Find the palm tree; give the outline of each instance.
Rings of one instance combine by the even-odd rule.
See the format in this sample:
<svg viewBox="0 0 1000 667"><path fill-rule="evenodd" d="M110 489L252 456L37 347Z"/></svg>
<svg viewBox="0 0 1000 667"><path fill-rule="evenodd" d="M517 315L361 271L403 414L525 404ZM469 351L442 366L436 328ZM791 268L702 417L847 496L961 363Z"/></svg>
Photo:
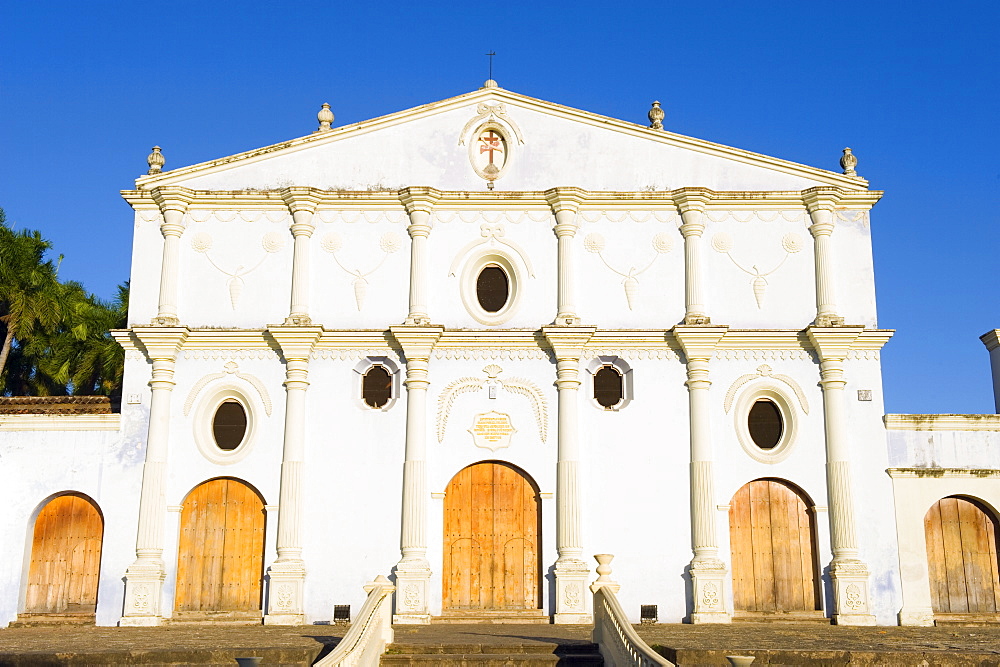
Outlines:
<svg viewBox="0 0 1000 667"><path fill-rule="evenodd" d="M0 329L4 338L0 349L0 378L3 377L14 340L25 341L35 330L52 331L58 325L62 312L59 286L56 276L56 270L51 261L44 260L44 253L52 246L36 231L23 230L16 232L7 227L2 209L0 209Z"/></svg>

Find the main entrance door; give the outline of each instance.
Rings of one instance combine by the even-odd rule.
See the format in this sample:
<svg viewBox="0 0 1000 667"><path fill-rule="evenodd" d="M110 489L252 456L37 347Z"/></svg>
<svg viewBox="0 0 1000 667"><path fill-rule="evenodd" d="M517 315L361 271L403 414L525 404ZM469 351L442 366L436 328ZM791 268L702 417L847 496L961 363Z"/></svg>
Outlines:
<svg viewBox="0 0 1000 667"><path fill-rule="evenodd" d="M810 612L820 609L817 577L813 521L805 501L799 493L783 482L764 479L751 482L740 489L733 497L730 507L730 533L735 611L748 612Z"/></svg>
<svg viewBox="0 0 1000 667"><path fill-rule="evenodd" d="M74 495L63 495L50 500L37 516L34 527L25 609L25 613L93 614L96 610L103 530L103 519L97 507L86 498Z"/></svg>
<svg viewBox="0 0 1000 667"><path fill-rule="evenodd" d="M992 516L971 499L949 497L940 500L932 506L925 516L925 531L933 611L938 614L996 614L1000 605L1000 575L998 575L997 526Z"/></svg>
<svg viewBox="0 0 1000 667"><path fill-rule="evenodd" d="M263 501L254 489L239 480L225 478L207 481L188 493L182 508L175 609L180 612L233 611L255 611L261 609L265 517Z"/></svg>
<svg viewBox="0 0 1000 667"><path fill-rule="evenodd" d="M453 478L447 487L444 503L444 546L443 607L445 611L472 610L524 610L540 608L540 511L538 490L530 479L518 469L505 463L485 462L466 467Z"/></svg>

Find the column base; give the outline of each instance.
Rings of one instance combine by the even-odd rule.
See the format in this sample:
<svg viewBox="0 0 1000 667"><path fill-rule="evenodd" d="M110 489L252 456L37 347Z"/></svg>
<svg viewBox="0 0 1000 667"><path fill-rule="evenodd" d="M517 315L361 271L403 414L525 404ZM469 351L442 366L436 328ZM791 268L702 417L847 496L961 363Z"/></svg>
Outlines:
<svg viewBox="0 0 1000 667"><path fill-rule="evenodd" d="M161 596L163 584L166 575L163 561L143 562L137 561L127 569L125 576L125 596L124 611L118 625L125 627L144 627L161 625L163 621L161 614Z"/></svg>
<svg viewBox="0 0 1000 667"><path fill-rule="evenodd" d="M934 614L932 609L922 609L908 610L904 608L898 614L898 621L900 626L912 626L933 627L935 624Z"/></svg>
<svg viewBox="0 0 1000 667"><path fill-rule="evenodd" d="M711 560L694 560L689 567L689 572L692 581L693 609L689 619L694 624L719 623L732 623L732 616L726 608L724 593L728 571L724 563L716 558Z"/></svg>
<svg viewBox="0 0 1000 667"><path fill-rule="evenodd" d="M402 624L429 624L430 618L427 589L431 574L429 564L424 558L401 560L397 565L395 571L396 578L395 585L395 609L396 613L393 617L393 623Z"/></svg>
<svg viewBox="0 0 1000 667"><path fill-rule="evenodd" d="M557 561L554 571L556 583L556 607L553 620L555 624L593 624L593 615L589 607L588 602L591 596L586 594L588 587L587 583L590 576L590 571L586 563L581 560L567 559L563 561Z"/></svg>
<svg viewBox="0 0 1000 667"><path fill-rule="evenodd" d="M303 597L306 572L303 561L299 560L279 561L274 563L268 570L268 605L267 612L263 618L263 625L303 625L305 621Z"/></svg>
<svg viewBox="0 0 1000 667"><path fill-rule="evenodd" d="M833 622L838 625L856 625L865 626L876 625L876 620L870 609L870 601L868 591L869 572L865 563L859 559L849 558L839 559L835 558L830 567L831 579L833 584L835 609L832 615Z"/></svg>

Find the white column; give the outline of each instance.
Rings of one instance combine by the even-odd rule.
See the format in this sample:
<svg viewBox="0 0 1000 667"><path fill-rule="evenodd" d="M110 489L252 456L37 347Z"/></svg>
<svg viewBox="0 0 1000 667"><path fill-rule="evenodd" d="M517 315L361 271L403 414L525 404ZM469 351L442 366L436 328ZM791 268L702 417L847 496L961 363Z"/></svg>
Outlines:
<svg viewBox="0 0 1000 667"><path fill-rule="evenodd" d="M150 194L160 208L163 219L160 229L164 239L161 264L158 313L151 323L155 326L172 327L179 325L178 308L178 278L180 238L184 231L184 215L195 194L186 188L154 188Z"/></svg>
<svg viewBox="0 0 1000 667"><path fill-rule="evenodd" d="M820 360L820 371L823 394L827 462L827 485L831 542L833 557L830 567L831 577L834 588L834 622L839 625L875 625L875 617L870 610L868 590L869 573L866 563L859 557L853 496L851 487L850 450L844 371L844 361L851 346L863 331L862 327L811 328L807 332Z"/></svg>
<svg viewBox="0 0 1000 667"><path fill-rule="evenodd" d="M703 296L702 239L705 227L704 214L713 191L702 188L681 188L673 192L673 198L682 218L681 232L684 238L685 256L685 325L706 325L710 322Z"/></svg>
<svg viewBox="0 0 1000 667"><path fill-rule="evenodd" d="M322 327L270 327L269 332L281 349L286 364L286 395L283 452L280 476L277 541L277 558L268 570L268 602L264 625L299 625L305 623L304 606L304 587L306 571L302 553L303 471L305 455L306 394L309 385L308 376L309 355L322 333Z"/></svg>
<svg viewBox="0 0 1000 667"><path fill-rule="evenodd" d="M814 240L814 254L815 288L817 312L814 325L818 327L841 326L845 319L837 314L834 268L835 264L831 237L835 227L834 212L841 193L837 188L816 187L803 191L803 201L807 208L812 223L808 229Z"/></svg>
<svg viewBox="0 0 1000 667"><path fill-rule="evenodd" d="M597 330L593 327L549 326L541 329L556 356L558 403L558 433L556 501L557 525L556 545L558 556L554 570L556 582L556 599L554 622L558 624L589 624L594 620L589 605L589 596L585 595L589 573L589 568L583 558L583 547L581 525L581 503L579 483L580 452L578 411L579 369L583 348Z"/></svg>
<svg viewBox="0 0 1000 667"><path fill-rule="evenodd" d="M403 468L403 478L400 545L401 557L396 566L396 612L392 623L401 624L425 624L430 622L427 588L432 573L427 558L427 537L426 533L428 496L426 476L427 400L427 390L429 386L429 362L431 351L443 332L443 328L428 326L392 326L390 331L402 349L406 360L406 385L407 395L405 457Z"/></svg>
<svg viewBox="0 0 1000 667"><path fill-rule="evenodd" d="M189 334L186 328L135 327L132 331L146 349L147 356L152 363L151 396L145 460L143 468L136 547L136 559L126 572L125 599L123 614L120 622L121 626L147 626L158 625L162 622L161 593L166 574L163 558L164 540L164 523L166 516L165 486L168 449L170 407L176 354Z"/></svg>
<svg viewBox="0 0 1000 667"><path fill-rule="evenodd" d="M404 323L408 325L429 325L428 303L429 237L432 227L431 217L435 202L441 197L441 193L433 188L423 187L410 187L400 191L400 199L410 219L410 223L407 229L411 239L409 307L409 311Z"/></svg>
<svg viewBox="0 0 1000 667"><path fill-rule="evenodd" d="M302 187L289 187L282 190L282 196L292 215L293 221L290 227L294 240L289 314L284 323L291 326L309 326L311 322L309 311L309 286L310 240L315 228L312 219L321 197L312 188Z"/></svg>
<svg viewBox="0 0 1000 667"><path fill-rule="evenodd" d="M560 187L547 190L545 196L553 212L556 223L553 228L557 238L557 311L554 324L562 326L576 326L580 323L575 304L574 238L578 227L577 218L581 203L585 200L586 192L578 188Z"/></svg>
<svg viewBox="0 0 1000 667"><path fill-rule="evenodd" d="M990 356L995 405L996 412L1000 415L1000 329L996 330L992 330L982 335L979 339L987 346Z"/></svg>
<svg viewBox="0 0 1000 667"><path fill-rule="evenodd" d="M678 326L673 328L673 335L684 351L687 365L687 384L689 395L690 482L691 536L693 555L689 568L692 583L693 609L691 616L691 623L729 623L732 617L726 608L724 590L728 568L719 557L716 531L717 505L714 488L714 459L712 441L710 406L712 398L710 392L709 363L719 342L727 331L727 327Z"/></svg>

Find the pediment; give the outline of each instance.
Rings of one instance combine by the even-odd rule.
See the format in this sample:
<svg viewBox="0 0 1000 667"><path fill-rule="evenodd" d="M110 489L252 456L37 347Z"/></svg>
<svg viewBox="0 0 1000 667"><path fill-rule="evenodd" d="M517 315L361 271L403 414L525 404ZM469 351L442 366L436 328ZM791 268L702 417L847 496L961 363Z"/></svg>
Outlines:
<svg viewBox="0 0 1000 667"><path fill-rule="evenodd" d="M330 190L394 190L413 185L456 191L483 191L492 183L497 190L542 190L560 185L607 191L656 191L687 187L704 187L719 191L795 191L822 185L862 191L868 182L840 174L555 104L498 88L485 88L464 95L215 160L137 179L138 190L173 185L199 190L272 190L294 185Z"/></svg>

